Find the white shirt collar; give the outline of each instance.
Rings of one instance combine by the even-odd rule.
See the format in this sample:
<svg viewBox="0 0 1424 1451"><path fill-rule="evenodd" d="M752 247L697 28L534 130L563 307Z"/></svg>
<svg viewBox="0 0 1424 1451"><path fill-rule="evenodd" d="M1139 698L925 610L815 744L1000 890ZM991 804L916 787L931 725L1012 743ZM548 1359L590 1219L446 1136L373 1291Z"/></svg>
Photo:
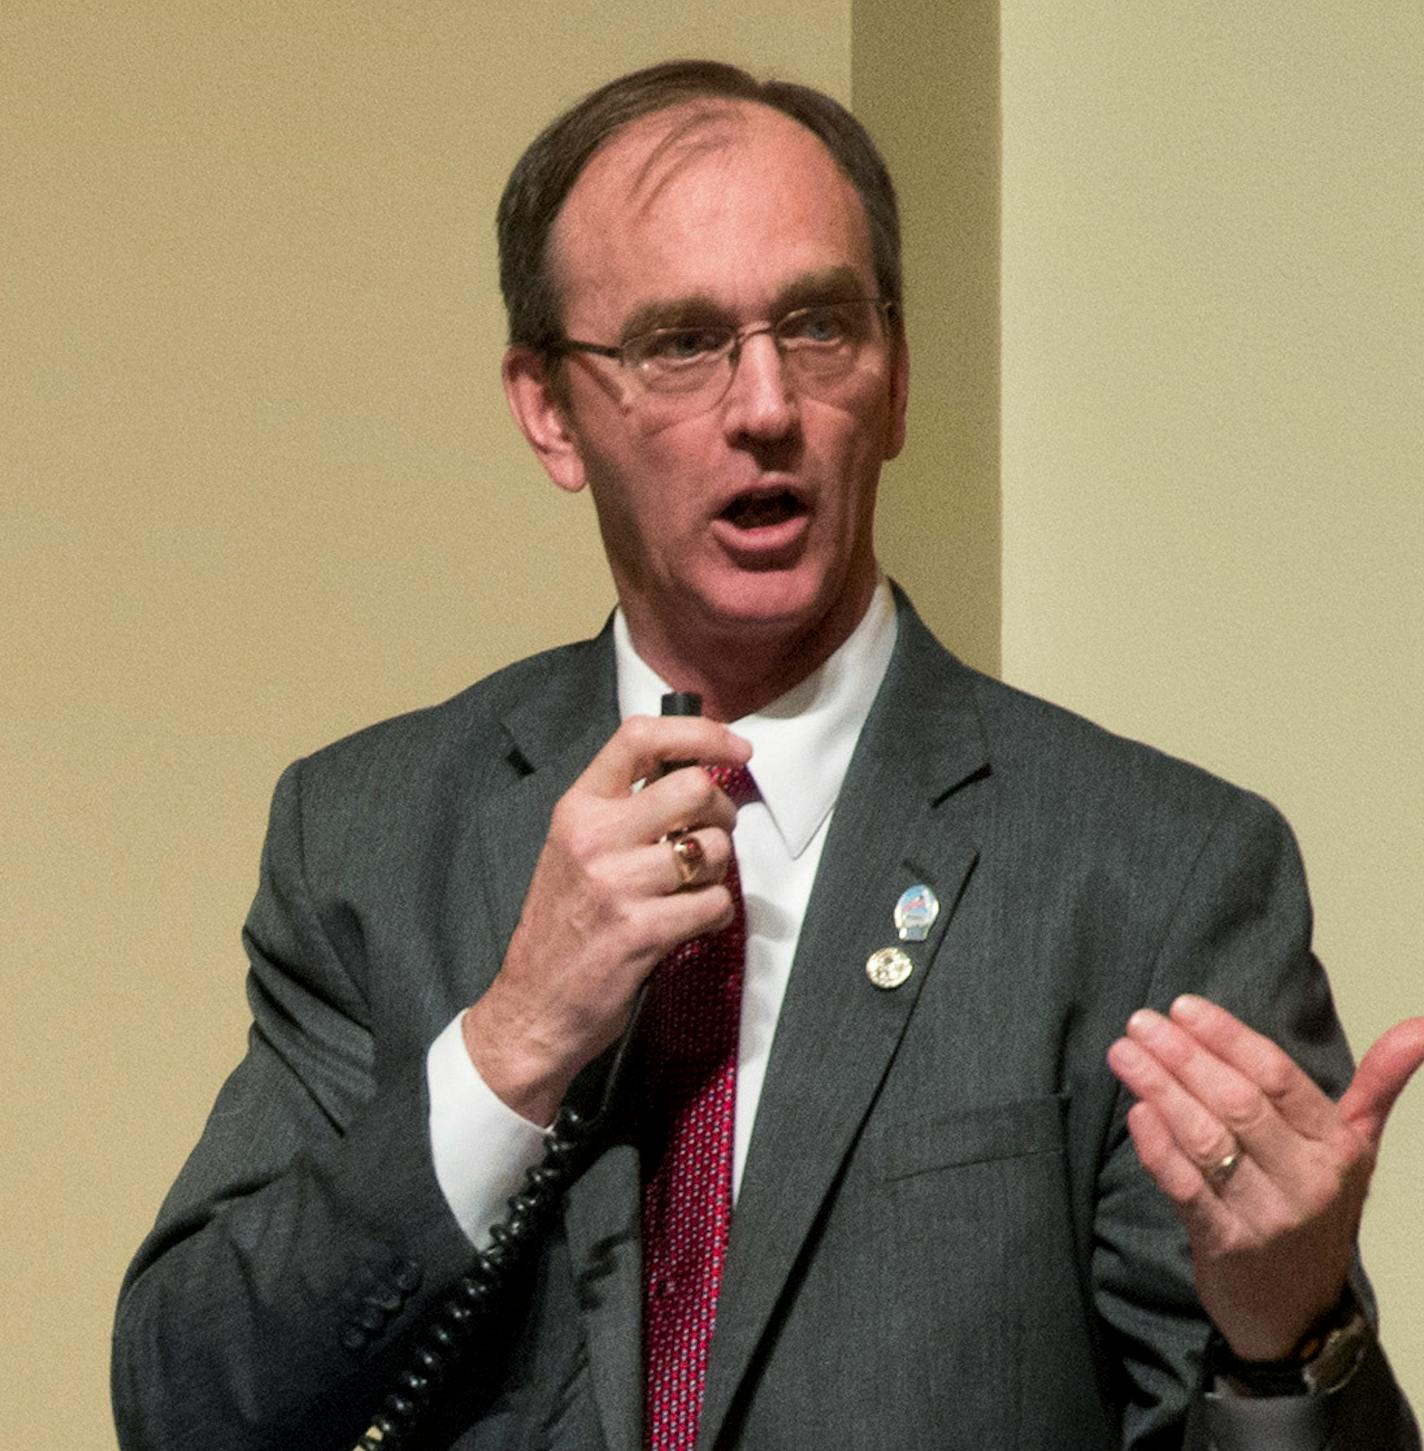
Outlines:
<svg viewBox="0 0 1424 1451"><path fill-rule="evenodd" d="M754 746L750 770L791 859L799 857L833 808L858 739L893 652L897 631L896 609L887 582L882 578L860 623L840 647L808 677L761 710L731 723ZM620 716L660 713L661 696L670 688L635 652L621 608L615 612L614 635Z"/></svg>

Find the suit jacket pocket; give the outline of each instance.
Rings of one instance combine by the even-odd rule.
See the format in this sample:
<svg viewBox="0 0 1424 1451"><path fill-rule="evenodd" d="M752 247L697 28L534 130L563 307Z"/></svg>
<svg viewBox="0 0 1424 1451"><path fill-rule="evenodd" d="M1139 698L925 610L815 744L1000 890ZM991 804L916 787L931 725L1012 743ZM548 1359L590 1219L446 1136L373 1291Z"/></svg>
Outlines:
<svg viewBox="0 0 1424 1451"><path fill-rule="evenodd" d="M944 1169L1041 1154L1062 1154L1064 1146L1064 1121L1069 1095L1061 1094L1042 1098L971 1107L952 1114L883 1125L873 1148L877 1177L889 1181Z"/></svg>

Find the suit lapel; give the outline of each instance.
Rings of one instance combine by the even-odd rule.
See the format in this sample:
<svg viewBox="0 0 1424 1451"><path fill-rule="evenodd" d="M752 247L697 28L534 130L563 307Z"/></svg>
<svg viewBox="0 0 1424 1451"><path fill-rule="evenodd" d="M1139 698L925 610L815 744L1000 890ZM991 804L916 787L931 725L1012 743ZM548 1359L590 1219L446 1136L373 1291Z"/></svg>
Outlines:
<svg viewBox="0 0 1424 1451"><path fill-rule="evenodd" d="M988 767L968 672L941 649L902 599L896 651L840 793L805 920L775 1037L733 1223L709 1366L699 1446L713 1446L802 1246L877 1094L977 856L975 793L955 789ZM899 943L891 912L902 890L921 881L934 889L940 912L924 943ZM871 984L864 969L868 955L885 946L900 946L915 966L901 987L883 991Z"/></svg>
<svg viewBox="0 0 1424 1451"><path fill-rule="evenodd" d="M618 726L611 631L605 630L598 640L569 652L503 716L517 777L497 798L481 825L483 856L489 885L488 906L501 949L513 933L547 831L552 808ZM637 1451L641 1440L640 1261L637 1241L639 1208L637 1151L627 1142L616 1142L607 1147L573 1187L565 1205L564 1220L573 1276L584 1318L590 1378L609 1451Z"/></svg>
<svg viewBox="0 0 1424 1451"><path fill-rule="evenodd" d="M541 678L527 686L501 719L509 738L508 761L517 775L486 810L480 825L484 869L489 885L486 902L501 950L513 933L545 837L554 805L618 726L611 629L605 629L597 639L558 653Z"/></svg>

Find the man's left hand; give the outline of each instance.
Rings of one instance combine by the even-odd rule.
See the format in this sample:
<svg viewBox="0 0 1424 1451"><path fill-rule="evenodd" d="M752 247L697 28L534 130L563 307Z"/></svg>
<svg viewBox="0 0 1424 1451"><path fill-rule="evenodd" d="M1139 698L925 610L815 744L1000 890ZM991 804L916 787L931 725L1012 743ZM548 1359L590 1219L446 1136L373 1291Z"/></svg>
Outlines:
<svg viewBox="0 0 1424 1451"><path fill-rule="evenodd" d="M1138 1158L1179 1212L1187 1231L1198 1295L1207 1314L1238 1356L1255 1361L1284 1358L1338 1298L1346 1282L1360 1216L1387 1116L1394 1102L1424 1058L1424 1017L1407 1019L1386 1032L1368 1051L1340 1102L1332 1102L1280 1048L1216 1005L1190 994L1176 999L1168 1016L1146 1009L1136 1012L1107 1055L1111 1069L1138 1100L1127 1116Z"/></svg>

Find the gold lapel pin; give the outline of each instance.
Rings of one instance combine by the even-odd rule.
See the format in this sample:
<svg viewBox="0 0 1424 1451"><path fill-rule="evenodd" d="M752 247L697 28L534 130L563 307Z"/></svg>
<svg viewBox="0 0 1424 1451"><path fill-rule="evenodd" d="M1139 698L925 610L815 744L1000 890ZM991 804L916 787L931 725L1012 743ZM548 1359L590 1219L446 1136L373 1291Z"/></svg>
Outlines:
<svg viewBox="0 0 1424 1451"><path fill-rule="evenodd" d="M866 963L866 972L869 979L877 988L887 990L897 988L909 978L913 970L913 963L907 954L898 947L886 947L872 953Z"/></svg>

